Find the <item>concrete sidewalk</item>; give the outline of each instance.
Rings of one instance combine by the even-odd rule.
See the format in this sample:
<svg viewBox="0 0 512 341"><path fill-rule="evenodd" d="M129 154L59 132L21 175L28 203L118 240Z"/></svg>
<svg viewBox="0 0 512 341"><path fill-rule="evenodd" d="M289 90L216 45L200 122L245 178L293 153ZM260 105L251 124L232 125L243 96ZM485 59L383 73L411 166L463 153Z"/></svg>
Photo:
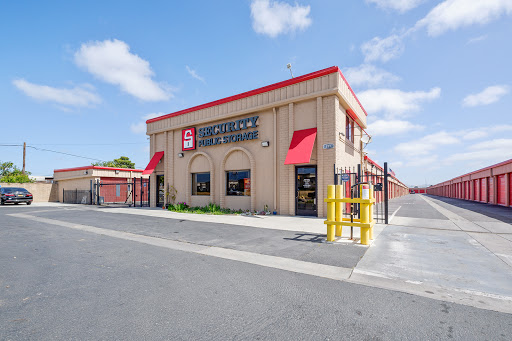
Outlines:
<svg viewBox="0 0 512 341"><path fill-rule="evenodd" d="M404 209L399 211L355 268L350 280L361 283L413 293L418 295L512 313L512 225L486 215L472 211L464 212L446 203L442 203L433 197L414 195L398 199ZM432 219L431 209L437 210L438 219ZM471 216L471 220L465 219L465 215Z"/></svg>
<svg viewBox="0 0 512 341"><path fill-rule="evenodd" d="M326 234L327 228L324 222L326 218L272 215L256 215L252 216L234 215L213 215L203 214L181 213L173 212L161 209L135 208L98 208L99 211L109 213L128 214L190 221L212 223L216 223L270 229L320 234ZM374 228L374 239L376 239L386 225L376 224ZM338 242L346 242L350 235L350 228L343 228L342 239ZM353 231L354 242L359 242L360 238L360 232L359 228L354 228Z"/></svg>

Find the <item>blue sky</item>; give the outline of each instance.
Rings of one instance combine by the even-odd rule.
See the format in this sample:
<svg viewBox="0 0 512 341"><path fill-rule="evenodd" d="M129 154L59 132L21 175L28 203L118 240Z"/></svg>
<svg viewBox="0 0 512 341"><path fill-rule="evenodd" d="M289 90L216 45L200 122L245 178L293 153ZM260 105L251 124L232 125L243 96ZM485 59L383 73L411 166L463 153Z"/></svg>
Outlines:
<svg viewBox="0 0 512 341"><path fill-rule="evenodd" d="M340 67L368 113L369 132L374 138L366 148L371 158L381 163L387 161L400 179L408 185L434 184L485 166L512 158L512 71L511 64L512 0L406 0L296 1L238 0L234 1L93 1L81 2L59 1L37 2L29 1L3 2L0 6L0 94L2 100L0 145L28 143L27 160L27 169L34 175L51 175L54 169L87 165L94 160L41 150L50 150L101 160L111 160L122 155L129 156L139 168L144 168L150 157L144 122L147 118L172 112L284 80L290 77L286 64L291 62L296 76L335 65ZM22 148L0 146L0 160L22 165Z"/></svg>

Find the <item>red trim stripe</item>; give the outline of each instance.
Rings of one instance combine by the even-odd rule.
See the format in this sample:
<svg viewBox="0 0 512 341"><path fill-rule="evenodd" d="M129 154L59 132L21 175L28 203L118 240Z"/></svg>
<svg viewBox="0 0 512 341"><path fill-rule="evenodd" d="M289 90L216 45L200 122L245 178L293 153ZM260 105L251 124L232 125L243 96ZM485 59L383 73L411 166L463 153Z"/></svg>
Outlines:
<svg viewBox="0 0 512 341"><path fill-rule="evenodd" d="M336 65L328 68L304 75L253 90L207 103L158 117L150 119L145 122L148 124L154 122L181 115L215 106L263 93L278 89L323 76L337 72L339 73L343 80L347 85L352 94L363 111L367 116L367 114L354 92L346 80L341 71Z"/></svg>
<svg viewBox="0 0 512 341"><path fill-rule="evenodd" d="M56 169L55 168L54 173L59 172L74 171L83 170L94 169L111 170L128 171L139 172L143 172L143 170L139 169L118 168L110 167L92 166L91 164L91 166L87 166L71 168L61 169Z"/></svg>

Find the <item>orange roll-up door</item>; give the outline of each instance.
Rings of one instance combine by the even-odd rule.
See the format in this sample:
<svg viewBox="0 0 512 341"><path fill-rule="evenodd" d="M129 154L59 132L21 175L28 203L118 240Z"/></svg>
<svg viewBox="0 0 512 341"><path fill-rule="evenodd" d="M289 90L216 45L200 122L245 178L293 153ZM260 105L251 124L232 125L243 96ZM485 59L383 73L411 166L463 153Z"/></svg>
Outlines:
<svg viewBox="0 0 512 341"><path fill-rule="evenodd" d="M488 199L489 203L495 204L494 197L494 182L493 177L491 177L489 178L488 193Z"/></svg>
<svg viewBox="0 0 512 341"><path fill-rule="evenodd" d="M479 184L479 180L477 179L475 180L474 181L474 196L473 200L475 201L479 201L479 191L480 187Z"/></svg>
<svg viewBox="0 0 512 341"><path fill-rule="evenodd" d="M502 205L506 205L506 197L507 193L506 182L506 176L507 175L503 174L498 176L497 177L497 204Z"/></svg>
<svg viewBox="0 0 512 341"><path fill-rule="evenodd" d="M480 179L480 201L483 202L487 202L487 178L484 178Z"/></svg>

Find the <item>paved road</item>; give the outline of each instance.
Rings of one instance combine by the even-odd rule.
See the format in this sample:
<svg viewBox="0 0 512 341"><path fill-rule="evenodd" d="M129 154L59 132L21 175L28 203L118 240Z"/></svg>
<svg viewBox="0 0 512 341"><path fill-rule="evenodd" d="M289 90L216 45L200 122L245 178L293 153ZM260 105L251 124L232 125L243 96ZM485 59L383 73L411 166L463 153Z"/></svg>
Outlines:
<svg viewBox="0 0 512 341"><path fill-rule="evenodd" d="M356 283L337 278L330 271L337 268L341 279L345 276L344 270L353 268L367 249L353 244L328 244L319 242L319 236L276 230L221 224L192 222L154 217L117 214L80 207L0 207L0 340L50 340L89 339L137 340L144 339L223 339L265 339L308 340L327 339L384 340L411 339L508 340L512 332L512 315Z"/></svg>

